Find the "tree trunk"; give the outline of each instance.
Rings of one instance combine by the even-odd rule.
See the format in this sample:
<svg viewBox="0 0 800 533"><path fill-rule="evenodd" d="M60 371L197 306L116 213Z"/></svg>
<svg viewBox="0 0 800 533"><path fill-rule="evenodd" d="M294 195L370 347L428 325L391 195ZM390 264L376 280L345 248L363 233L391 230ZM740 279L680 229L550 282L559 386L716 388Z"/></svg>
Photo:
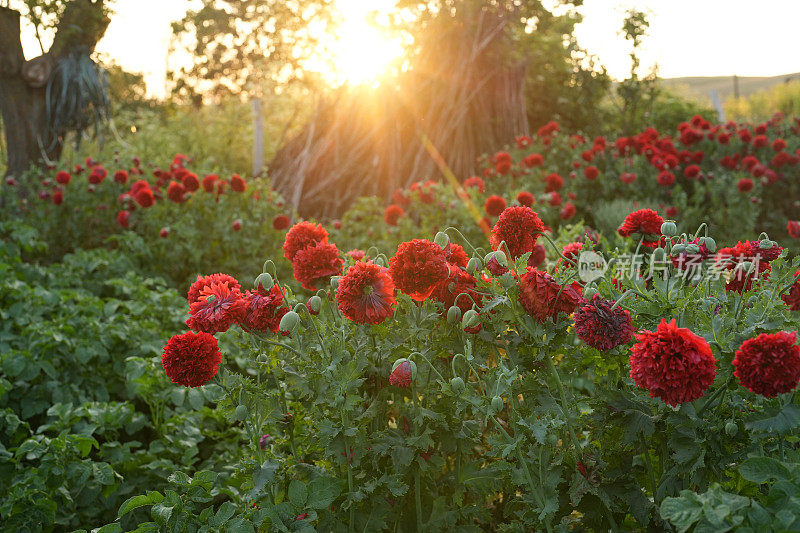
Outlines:
<svg viewBox="0 0 800 533"><path fill-rule="evenodd" d="M61 57L79 48L91 51L104 33L109 21L104 11L102 1L75 0L66 6L63 16L59 23L50 51L30 61L25 61L20 38L20 13L9 8L0 7L0 111L4 125L8 155L7 177L13 176L20 184L20 191L23 195L28 192L23 176L31 167L40 165L44 162L59 160L63 146L63 132L54 133L49 131L46 114L46 85L53 68Z"/></svg>

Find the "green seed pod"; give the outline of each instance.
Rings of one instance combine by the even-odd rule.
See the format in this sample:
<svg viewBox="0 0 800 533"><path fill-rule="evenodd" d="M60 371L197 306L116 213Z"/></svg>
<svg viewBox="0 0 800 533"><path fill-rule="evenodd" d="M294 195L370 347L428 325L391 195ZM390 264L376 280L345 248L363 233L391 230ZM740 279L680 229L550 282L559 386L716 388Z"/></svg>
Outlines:
<svg viewBox="0 0 800 533"><path fill-rule="evenodd" d="M490 410L491 414L496 414L503 410L503 399L499 396L494 396L491 401Z"/></svg>
<svg viewBox="0 0 800 533"><path fill-rule="evenodd" d="M449 245L450 241L449 236L445 233L440 231L435 235L434 239L434 243L443 249L445 249Z"/></svg>
<svg viewBox="0 0 800 533"><path fill-rule="evenodd" d="M451 325L455 325L461 319L462 313L461 309L457 306L453 305L448 309L447 316L447 322Z"/></svg>
<svg viewBox="0 0 800 533"><path fill-rule="evenodd" d="M700 241L701 243L705 245L708 250L712 253L716 252L717 248L717 247L716 243L714 239L710 237L705 237L704 239Z"/></svg>
<svg viewBox="0 0 800 533"><path fill-rule="evenodd" d="M659 247L654 249L651 257L651 261L653 262L660 263L664 261L666 256L664 248Z"/></svg>
<svg viewBox="0 0 800 533"><path fill-rule="evenodd" d="M374 261L375 264L379 266L384 267L386 266L386 263L383 257L377 257Z"/></svg>
<svg viewBox="0 0 800 533"><path fill-rule="evenodd" d="M738 432L738 427L736 423L732 421L728 421L725 426L725 432L727 436L731 437L735 437Z"/></svg>
<svg viewBox="0 0 800 533"><path fill-rule="evenodd" d="M288 311L281 319L279 325L279 329L282 331L292 333L297 328L300 318L298 314L294 311Z"/></svg>
<svg viewBox="0 0 800 533"><path fill-rule="evenodd" d="M699 252L699 246L696 244L691 243L686 245L686 253L691 255L696 254Z"/></svg>
<svg viewBox="0 0 800 533"><path fill-rule="evenodd" d="M268 291L271 290L274 284L274 280L270 274L266 272L262 272L255 280L254 284L257 289L259 286L262 286L264 290Z"/></svg>
<svg viewBox="0 0 800 533"><path fill-rule="evenodd" d="M490 252L484 256L483 263L485 264L489 263L494 256L495 252L493 251L491 252Z"/></svg>
<svg viewBox="0 0 800 533"><path fill-rule="evenodd" d="M474 275L476 271L480 270L482 267L481 260L476 257L472 257L469 261L466 268L469 273Z"/></svg>
<svg viewBox="0 0 800 533"><path fill-rule="evenodd" d="M759 249L766 250L770 249L774 246L774 242L768 239L765 239L760 241L759 245Z"/></svg>
<svg viewBox="0 0 800 533"><path fill-rule="evenodd" d="M505 253L501 251L497 251L494 253L494 257L498 264L502 267L507 267L508 265L508 260Z"/></svg>
<svg viewBox="0 0 800 533"><path fill-rule="evenodd" d="M749 261L744 261L739 264L739 268L745 273L750 273L753 267L753 263Z"/></svg>
<svg viewBox="0 0 800 533"><path fill-rule="evenodd" d="M312 313L320 313L322 303L322 299L319 296L315 295L308 300L308 307Z"/></svg>
<svg viewBox="0 0 800 533"><path fill-rule="evenodd" d="M674 237L677 233L677 227L675 223L671 221L665 221L661 226L660 230L662 235L669 237Z"/></svg>
<svg viewBox="0 0 800 533"><path fill-rule="evenodd" d="M464 392L465 388L465 384L464 380L460 377L455 377L451 379L450 384L451 388L456 394L460 394Z"/></svg>
<svg viewBox="0 0 800 533"><path fill-rule="evenodd" d="M246 419L248 414L248 410L246 406L242 404L238 405L235 411L235 416L236 420L241 421L247 420Z"/></svg>
<svg viewBox="0 0 800 533"><path fill-rule="evenodd" d="M464 329L476 326L479 322L478 314L475 310L471 309L463 314L461 322L462 329Z"/></svg>
<svg viewBox="0 0 800 533"><path fill-rule="evenodd" d="M340 278L340 276L333 276L335 277L331 277L329 283L330 283L330 287L335 290L338 289L339 282Z"/></svg>
<svg viewBox="0 0 800 533"><path fill-rule="evenodd" d="M589 300L596 294L598 293L598 291L596 287L592 285L593 286L588 286L584 288L583 293L584 298L588 301Z"/></svg>
<svg viewBox="0 0 800 533"><path fill-rule="evenodd" d="M684 244L675 244L671 249L671 255L678 255L682 253L686 250L686 245Z"/></svg>

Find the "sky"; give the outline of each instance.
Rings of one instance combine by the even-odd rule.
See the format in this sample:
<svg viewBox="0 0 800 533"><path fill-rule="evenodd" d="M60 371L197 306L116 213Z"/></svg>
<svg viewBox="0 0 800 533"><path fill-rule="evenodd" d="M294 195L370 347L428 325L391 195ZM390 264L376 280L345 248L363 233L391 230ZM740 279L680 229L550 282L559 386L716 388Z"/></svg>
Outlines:
<svg viewBox="0 0 800 533"><path fill-rule="evenodd" d="M657 62L659 75L665 77L738 75L743 76L769 76L800 72L800 31L796 28L800 16L800 0L628 0L585 0L585 5L579 8L585 19L576 29L576 36L580 45L597 56L613 77L620 79L626 77L629 67L629 45L619 33L626 9L634 7L649 13L650 27L641 55L645 69ZM162 96L164 92L171 22L182 16L191 0L117 0L111 23L97 50L106 59L110 59L129 71L144 73L150 95ZM23 31L23 43L27 59L39 54L39 49L31 31ZM357 13L352 5L374 5L371 0L339 0L348 3L350 11ZM349 43L348 48L358 53L359 47Z"/></svg>

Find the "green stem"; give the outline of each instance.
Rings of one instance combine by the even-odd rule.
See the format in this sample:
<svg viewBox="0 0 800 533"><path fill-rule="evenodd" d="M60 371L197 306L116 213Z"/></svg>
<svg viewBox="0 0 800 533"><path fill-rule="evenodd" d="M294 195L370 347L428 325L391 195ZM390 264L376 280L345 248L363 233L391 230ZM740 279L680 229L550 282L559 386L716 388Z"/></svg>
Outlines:
<svg viewBox="0 0 800 533"><path fill-rule="evenodd" d="M713 403L727 388L733 376L730 376L723 385L716 390L714 392L704 404L697 412L697 416L700 417Z"/></svg>
<svg viewBox="0 0 800 533"><path fill-rule="evenodd" d="M417 532L420 533L424 531L423 526L422 513L421 498L420 475L419 466L417 466L415 470L414 478L415 486L415 500L416 512Z"/></svg>
<svg viewBox="0 0 800 533"><path fill-rule="evenodd" d="M350 461L350 452L348 444L348 440L346 434L349 425L345 409L343 406L341 410L341 415L343 430L342 436L343 436L345 460L347 466L348 498L352 498L353 488L353 478L352 469ZM354 526L355 510L354 503L350 501L348 531L352 533Z"/></svg>
<svg viewBox="0 0 800 533"><path fill-rule="evenodd" d="M575 448L576 453L580 452L581 448L575 434L571 418L571 412L568 405L563 385L557 370L550 356L546 355L544 358L550 372L556 383L561 402L561 408L564 413L565 420L572 443Z"/></svg>
<svg viewBox="0 0 800 533"><path fill-rule="evenodd" d="M654 500L658 506L659 503L656 496L657 488L654 472L647 445L644 436L640 434L640 438L643 449L643 453L646 466L650 480L651 488Z"/></svg>

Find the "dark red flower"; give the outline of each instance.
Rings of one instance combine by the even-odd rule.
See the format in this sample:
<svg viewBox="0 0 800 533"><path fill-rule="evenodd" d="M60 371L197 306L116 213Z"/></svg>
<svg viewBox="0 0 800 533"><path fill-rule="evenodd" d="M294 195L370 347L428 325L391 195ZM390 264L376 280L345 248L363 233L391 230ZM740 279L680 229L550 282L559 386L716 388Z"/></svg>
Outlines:
<svg viewBox="0 0 800 533"><path fill-rule="evenodd" d="M211 334L227 331L232 324L242 319L246 305L239 288L235 286L231 287L227 281L213 282L202 289L196 301L190 304L190 316L186 323L193 331L204 331Z"/></svg>
<svg viewBox="0 0 800 533"><path fill-rule="evenodd" d="M752 190L754 185L753 180L746 178L741 178L737 183L737 187L740 192L744 193L748 192Z"/></svg>
<svg viewBox="0 0 800 533"><path fill-rule="evenodd" d="M237 219L233 221L232 225L232 229L235 231L240 231L242 226L241 220L239 219Z"/></svg>
<svg viewBox="0 0 800 533"><path fill-rule="evenodd" d="M530 269L521 276L519 282L519 300L526 312L539 322L543 322L550 318L556 321L560 313L571 314L583 301L580 284L576 283L562 287L548 274L534 269Z"/></svg>
<svg viewBox="0 0 800 533"><path fill-rule="evenodd" d="M279 333L280 319L290 310L284 305L284 296L277 282L268 292L261 284L256 290L246 292L243 297L245 304L240 324L248 329L260 331L270 331L275 334Z"/></svg>
<svg viewBox="0 0 800 533"><path fill-rule="evenodd" d="M501 242L505 241L511 255L511 259L515 259L533 250L540 233L544 232L546 228L536 212L525 206L509 207L503 211L493 229L490 241L493 249L497 250Z"/></svg>
<svg viewBox="0 0 800 533"><path fill-rule="evenodd" d="M493 157L495 170L501 175L508 173L511 168L513 162L509 152L499 152Z"/></svg>
<svg viewBox="0 0 800 533"><path fill-rule="evenodd" d="M347 273L340 279L336 293L336 297L339 309L345 317L358 324L380 324L393 315L393 306L395 302L395 286L388 269L370 262L359 261L348 269Z"/></svg>
<svg viewBox="0 0 800 533"><path fill-rule="evenodd" d="M452 265L464 268L468 265L469 258L463 248L463 247L457 244L450 242L444 249L447 261L451 265Z"/></svg>
<svg viewBox="0 0 800 533"><path fill-rule="evenodd" d="M89 183L94 184L98 184L102 182L106 178L108 173L106 169L100 165L96 165L92 170L88 178Z"/></svg>
<svg viewBox="0 0 800 533"><path fill-rule="evenodd" d="M392 278L397 288L404 293L410 295L414 300L421 301L430 296L436 285L449 278L450 272L445 251L435 243L421 238L399 244L395 254L390 260L389 270Z"/></svg>
<svg viewBox="0 0 800 533"><path fill-rule="evenodd" d="M54 190L52 197L52 201L54 205L61 205L63 202L63 195L62 191L58 190L56 190L55 192Z"/></svg>
<svg viewBox="0 0 800 533"><path fill-rule="evenodd" d="M485 189L485 185L483 180L480 177L474 176L469 178L468 178L463 182L463 186L465 189L472 188L477 188L480 193L483 193Z"/></svg>
<svg viewBox="0 0 800 533"><path fill-rule="evenodd" d="M538 267L546 258L546 250L544 246L540 244L536 244L533 248L533 250L527 262L527 266L534 268Z"/></svg>
<svg viewBox="0 0 800 533"><path fill-rule="evenodd" d="M57 173L55 177L55 181L60 184L62 185L66 185L70 183L71 179L71 175L67 172L62 170Z"/></svg>
<svg viewBox="0 0 800 533"><path fill-rule="evenodd" d="M272 225L275 230L281 231L289 227L290 223L289 217L285 215L277 215L273 220Z"/></svg>
<svg viewBox="0 0 800 533"><path fill-rule="evenodd" d="M161 228L160 232L159 233L160 238L166 238L169 234L169 229L167 228Z"/></svg>
<svg viewBox="0 0 800 533"><path fill-rule="evenodd" d="M390 385L406 388L410 387L413 377L413 373L411 363L408 361L403 361L391 372L389 380Z"/></svg>
<svg viewBox="0 0 800 533"><path fill-rule="evenodd" d="M130 212L126 210L123 210L118 212L116 219L118 224L122 227L127 229L129 226L129 222Z"/></svg>
<svg viewBox="0 0 800 533"><path fill-rule="evenodd" d="M630 184L635 182L637 177L635 173L631 172L623 172L620 176L620 180L624 183Z"/></svg>
<svg viewBox="0 0 800 533"><path fill-rule="evenodd" d="M246 185L245 180L238 175L239 174L234 174L230 180L230 185L232 190L236 192L244 192L246 189Z"/></svg>
<svg viewBox="0 0 800 533"><path fill-rule="evenodd" d="M516 198L518 203L523 206L531 207L535 201L533 194L527 191L521 191Z"/></svg>
<svg viewBox="0 0 800 533"><path fill-rule="evenodd" d="M225 282L231 290L241 290L241 287L238 281L230 275L222 273L216 273L205 276L197 276L197 278L190 286L187 296L187 302L191 305L199 300L203 290L213 284Z"/></svg>
<svg viewBox="0 0 800 533"><path fill-rule="evenodd" d="M657 177L657 182L659 185L667 187L673 185L675 181L675 177L673 173L667 170L662 170Z"/></svg>
<svg viewBox="0 0 800 533"><path fill-rule="evenodd" d="M632 212L628 215L618 230L619 235L625 237L636 235L644 237L642 245L650 247L656 247L661 237L661 232L660 228L663 223L663 219L653 209L643 209Z"/></svg>
<svg viewBox="0 0 800 533"><path fill-rule="evenodd" d="M781 295L781 298L792 311L800 311L800 280L797 279L800 277L800 271L797 271L795 275L795 282L791 286L786 294Z"/></svg>
<svg viewBox="0 0 800 533"><path fill-rule="evenodd" d="M747 241L743 243L739 242L733 247L729 247L718 250L713 267L714 271L726 274L726 290L732 292L746 292L751 290L754 281L768 279L771 268L769 261L764 259L760 254L755 253L751 242Z"/></svg>
<svg viewBox="0 0 800 533"><path fill-rule="evenodd" d="M217 374L221 358L216 339L210 334L203 332L196 333L188 332L170 338L164 348L162 358L162 366L167 376L173 383L188 387L196 387L206 384Z"/></svg>
<svg viewBox="0 0 800 533"><path fill-rule="evenodd" d="M742 385L753 393L762 395L768 398L772 398L779 394L790 392L796 388L800 379L800 347L796 343L797 333L781 331L773 334L762 333L755 338L744 341L736 353L732 363L735 368L734 374Z"/></svg>
<svg viewBox="0 0 800 533"><path fill-rule="evenodd" d="M503 211L506 207L506 203L505 199L497 195L493 195L488 197L484 205L484 208L487 214L491 216L499 216Z"/></svg>
<svg viewBox="0 0 800 533"><path fill-rule="evenodd" d="M787 232L791 238L800 239L800 221L791 221L791 220L787 222Z"/></svg>
<svg viewBox="0 0 800 533"><path fill-rule="evenodd" d="M688 166L684 169L684 176L688 179L694 179L699 175L700 171L700 166L692 164Z"/></svg>
<svg viewBox="0 0 800 533"><path fill-rule="evenodd" d="M125 184L127 182L129 175L128 177L128 172L124 170L119 170L115 172L114 177L114 181L117 183L121 184Z"/></svg>
<svg viewBox="0 0 800 533"><path fill-rule="evenodd" d="M443 304L445 311L455 304L461 309L462 313L472 308L473 303L480 305L482 300L482 295L475 291L477 282L476 278L461 268L453 268L450 277L436 286L431 296Z"/></svg>
<svg viewBox="0 0 800 533"><path fill-rule="evenodd" d="M568 220L572 218L576 213L576 209L575 205L571 202L566 202L563 207L560 213L560 218L563 220Z"/></svg>
<svg viewBox="0 0 800 533"><path fill-rule="evenodd" d="M599 175L599 170L594 166L589 166L585 167L584 172L585 177L589 180L595 180Z"/></svg>
<svg viewBox="0 0 800 533"><path fill-rule="evenodd" d="M328 233L326 229L319 224L304 221L296 224L288 231L283 245L284 255L287 260L292 261L297 253L310 245L320 243L324 244L328 242Z"/></svg>
<svg viewBox="0 0 800 533"><path fill-rule="evenodd" d="M211 174L213 175L208 175L203 178L202 182L202 186L205 192L209 193L213 193L215 189L215 183L219 178L219 176Z"/></svg>
<svg viewBox="0 0 800 533"><path fill-rule="evenodd" d="M143 187L139 188L136 192L131 194L134 200L143 208L147 208L152 206L155 202L155 198L153 192L148 185L147 187Z"/></svg>
<svg viewBox="0 0 800 533"><path fill-rule="evenodd" d="M651 397L659 398L667 404L673 406L692 401L703 396L705 392L713 383L716 373L716 362L710 347L706 340L685 328L678 328L674 319L668 324L663 318L656 331L643 331L636 335L637 342L632 346L630 359L631 375L637 387L648 389Z"/></svg>
<svg viewBox="0 0 800 533"><path fill-rule="evenodd" d="M186 191L193 192L199 189L200 183L196 174L189 172L182 177L182 183Z"/></svg>
<svg viewBox="0 0 800 533"><path fill-rule="evenodd" d="M562 204L562 199L558 191L554 191L550 193L549 194L550 197L548 203L552 206L558 206Z"/></svg>
<svg viewBox="0 0 800 533"><path fill-rule="evenodd" d="M545 192L552 192L560 190L563 186L564 182L563 178L557 173L550 173L545 178Z"/></svg>
<svg viewBox="0 0 800 533"><path fill-rule="evenodd" d="M522 159L522 164L526 167L530 168L543 165L543 156L538 153L530 154Z"/></svg>
<svg viewBox="0 0 800 533"><path fill-rule="evenodd" d="M595 294L590 300L576 310L574 315L575 329L577 337L590 346L602 351L608 351L620 345L630 342L634 331L629 311L620 307L612 308L616 302L601 298L599 294Z"/></svg>
<svg viewBox="0 0 800 533"><path fill-rule="evenodd" d="M332 276L341 274L344 263L335 244L324 242L318 242L307 246L294 255L292 262L294 277L306 290L316 290L321 282L325 282Z"/></svg>
<svg viewBox="0 0 800 533"><path fill-rule="evenodd" d="M397 226L399 219L406 213L401 206L394 204L390 204L386 209L384 215L384 220L386 224L392 226Z"/></svg>
<svg viewBox="0 0 800 533"><path fill-rule="evenodd" d="M167 189L167 196L172 202L176 203L180 203L184 201L184 195L186 191L184 187L181 183L175 181L171 181Z"/></svg>

